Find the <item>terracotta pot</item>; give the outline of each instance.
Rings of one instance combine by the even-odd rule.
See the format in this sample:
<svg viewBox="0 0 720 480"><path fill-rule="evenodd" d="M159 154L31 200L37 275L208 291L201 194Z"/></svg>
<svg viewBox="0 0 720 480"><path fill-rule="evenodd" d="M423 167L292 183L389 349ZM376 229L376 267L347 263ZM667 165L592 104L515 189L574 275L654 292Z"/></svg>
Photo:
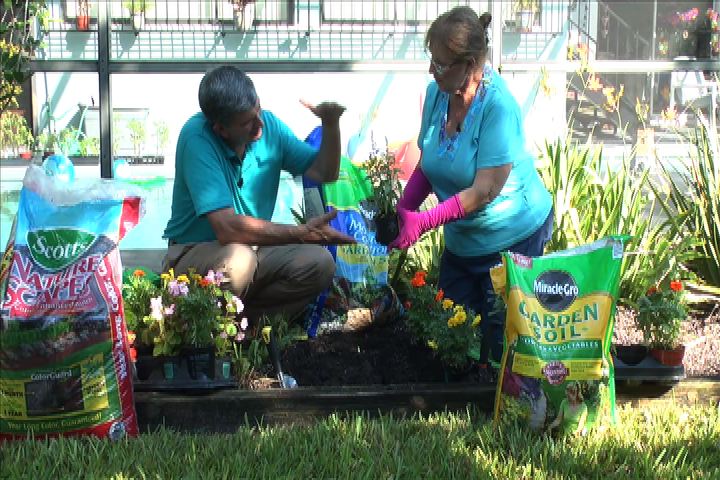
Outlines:
<svg viewBox="0 0 720 480"><path fill-rule="evenodd" d="M655 348L650 348L650 355L661 364L667 366L677 366L682 365L686 346L682 345L672 350L667 350Z"/></svg>
<svg viewBox="0 0 720 480"><path fill-rule="evenodd" d="M646 358L648 351L648 347L640 344L635 344L631 345L616 345L614 346L617 358L627 365L636 365Z"/></svg>
<svg viewBox="0 0 720 480"><path fill-rule="evenodd" d="M376 239L378 243L386 246L392 242L399 234L399 228L397 216L396 214L376 214L374 218L376 229Z"/></svg>
<svg viewBox="0 0 720 480"><path fill-rule="evenodd" d="M29 160L32 158L32 152L28 151L24 151L19 154L20 159Z"/></svg>
<svg viewBox="0 0 720 480"><path fill-rule="evenodd" d="M86 15L79 15L76 20L76 24L77 30L82 31L87 31L89 28L89 17Z"/></svg>

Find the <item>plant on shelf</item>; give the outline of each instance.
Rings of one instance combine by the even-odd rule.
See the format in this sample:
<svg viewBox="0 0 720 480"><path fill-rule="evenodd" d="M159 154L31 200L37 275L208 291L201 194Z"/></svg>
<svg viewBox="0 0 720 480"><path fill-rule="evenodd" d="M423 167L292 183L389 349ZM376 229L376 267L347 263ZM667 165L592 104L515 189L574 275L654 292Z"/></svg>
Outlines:
<svg viewBox="0 0 720 480"><path fill-rule="evenodd" d="M133 30L137 32L141 31L145 25L146 13L153 8L154 0L123 0L123 6L129 14L132 22Z"/></svg>
<svg viewBox="0 0 720 480"><path fill-rule="evenodd" d="M419 342L425 344L433 350L443 364L451 368L462 370L473 360L479 360L481 340L481 334L478 327L481 321L480 315L476 315L470 310L466 310L462 305L455 305L452 300L444 297L444 293L426 282L426 271L417 271L411 281L411 286L405 304L407 311L407 323L412 336Z"/></svg>
<svg viewBox="0 0 720 480"><path fill-rule="evenodd" d="M167 123L161 120L154 122L155 131L156 149L156 155L161 156L165 147L169 141L169 129Z"/></svg>
<svg viewBox="0 0 720 480"><path fill-rule="evenodd" d="M233 14L235 25L238 30L244 30L253 26L255 15L255 0L230 0L233 8Z"/></svg>
<svg viewBox="0 0 720 480"><path fill-rule="evenodd" d="M636 322L643 335L645 341L649 346L651 355L663 364L670 365L681 365L685 347L680 343L681 325L688 315L683 285L680 280L665 280L650 287L644 296L638 300L638 313Z"/></svg>
<svg viewBox="0 0 720 480"><path fill-rule="evenodd" d="M89 28L89 0L78 0L77 5L77 9L76 26L79 31L87 31Z"/></svg>
<svg viewBox="0 0 720 480"><path fill-rule="evenodd" d="M127 123L127 127L130 133L130 137L133 144L134 155L139 157L142 151L142 147L146 139L146 131L144 122L143 122L138 119L132 119Z"/></svg>
<svg viewBox="0 0 720 480"><path fill-rule="evenodd" d="M528 32L531 30L534 23L536 13L539 11L539 0L515 0L513 7L513 11L515 12L516 26L522 31Z"/></svg>
<svg viewBox="0 0 720 480"><path fill-rule="evenodd" d="M34 142L33 136L24 117L15 111L5 111L0 116L0 156L5 157L15 157L22 156L28 159Z"/></svg>
<svg viewBox="0 0 720 480"><path fill-rule="evenodd" d="M373 141L373 147L368 158L363 165L365 172L373 190L373 198L375 209L374 221L376 226L376 238L379 243L387 245L395 239L399 232L396 210L396 206L402 191L399 176L400 170L396 165L394 154L386 147L384 151L376 147Z"/></svg>
<svg viewBox="0 0 720 480"><path fill-rule="evenodd" d="M5 1L3 7L0 11L0 112L4 112L13 107L17 107L17 97L22 91L21 85L29 78L30 74L28 67L35 50L41 44L41 40L33 36L33 30L31 26L34 18L42 18L46 11L45 0L26 1Z"/></svg>

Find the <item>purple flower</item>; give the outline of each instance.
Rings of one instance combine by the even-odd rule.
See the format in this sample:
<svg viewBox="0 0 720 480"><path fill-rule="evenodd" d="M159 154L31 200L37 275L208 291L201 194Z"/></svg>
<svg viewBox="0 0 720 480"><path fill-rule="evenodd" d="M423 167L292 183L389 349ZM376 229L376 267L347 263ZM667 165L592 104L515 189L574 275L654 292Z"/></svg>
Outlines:
<svg viewBox="0 0 720 480"><path fill-rule="evenodd" d="M227 339L228 336L226 332L225 333L224 331L220 333L220 337L224 339Z"/></svg>
<svg viewBox="0 0 720 480"><path fill-rule="evenodd" d="M168 287L169 293L174 296L187 296L189 290L187 285L176 280L169 281Z"/></svg>

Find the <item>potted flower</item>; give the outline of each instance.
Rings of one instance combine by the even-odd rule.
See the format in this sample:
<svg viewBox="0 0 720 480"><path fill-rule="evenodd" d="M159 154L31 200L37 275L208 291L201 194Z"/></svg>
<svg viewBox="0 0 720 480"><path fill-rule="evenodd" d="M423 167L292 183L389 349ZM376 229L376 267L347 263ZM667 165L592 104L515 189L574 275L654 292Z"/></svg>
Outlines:
<svg viewBox="0 0 720 480"><path fill-rule="evenodd" d="M394 154L386 147L384 152L373 146L368 159L363 166L373 190L373 199L375 208L374 219L376 230L376 239L380 244L387 245L393 241L399 233L399 229L396 208L402 189L399 179L400 169L396 167Z"/></svg>
<svg viewBox="0 0 720 480"><path fill-rule="evenodd" d="M662 364L668 366L677 366L682 364L685 348L679 341L682 321L686 319L687 313L682 282L676 279L665 284L651 287L644 296L639 299L638 306L637 324L650 348L650 355Z"/></svg>
<svg viewBox="0 0 720 480"><path fill-rule="evenodd" d="M184 362L187 366L190 379L201 380L215 377L215 354L218 347L220 355L227 355L232 344L217 340L217 336L224 337L230 332L235 332L232 338L238 338L237 327L241 333L247 328L247 319L237 319L244 307L241 301L226 290L219 288L223 280L223 274L210 271L203 277L193 272L175 277L173 269L154 279L141 269L136 269L123 286L123 295L128 328L134 331L136 338L135 346L138 350L138 378L145 379L157 362L141 357L151 351L152 356L161 359L166 379L172 379L177 366Z"/></svg>
<svg viewBox="0 0 720 480"><path fill-rule="evenodd" d="M77 5L76 27L80 31L87 31L89 28L89 0L78 0Z"/></svg>
<svg viewBox="0 0 720 480"><path fill-rule="evenodd" d="M444 297L444 293L426 282L426 271L417 271L411 281L411 287L408 293L408 300L404 303L407 310L406 322L413 337L433 350L441 362L452 371L465 373L473 360L479 360L481 341L481 334L478 327L481 321L480 316L460 305L456 305L452 300Z"/></svg>

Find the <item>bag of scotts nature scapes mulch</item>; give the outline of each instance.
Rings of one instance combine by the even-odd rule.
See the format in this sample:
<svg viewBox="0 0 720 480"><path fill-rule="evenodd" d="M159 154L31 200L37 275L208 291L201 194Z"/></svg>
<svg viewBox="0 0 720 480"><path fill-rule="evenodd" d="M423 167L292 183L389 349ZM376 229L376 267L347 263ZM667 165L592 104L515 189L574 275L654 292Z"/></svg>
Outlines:
<svg viewBox="0 0 720 480"><path fill-rule="evenodd" d="M615 421L615 399L614 370L610 350L625 238L618 236L603 239L588 245L535 258L504 252L502 265L494 268L491 273L495 290L505 301L507 309L505 333L505 346L495 404L495 422L523 422L535 430L542 431L581 434L593 425L604 420Z"/></svg>
<svg viewBox="0 0 720 480"><path fill-rule="evenodd" d="M30 432L37 437L88 434L116 439L126 435L136 435L138 430L134 406L131 379L131 367L121 294L121 269L118 242L140 220L143 205L139 196L129 194L112 181L97 181L87 184L61 182L38 167L30 166L25 176L14 226L0 269L0 427L0 440L26 437Z"/></svg>

